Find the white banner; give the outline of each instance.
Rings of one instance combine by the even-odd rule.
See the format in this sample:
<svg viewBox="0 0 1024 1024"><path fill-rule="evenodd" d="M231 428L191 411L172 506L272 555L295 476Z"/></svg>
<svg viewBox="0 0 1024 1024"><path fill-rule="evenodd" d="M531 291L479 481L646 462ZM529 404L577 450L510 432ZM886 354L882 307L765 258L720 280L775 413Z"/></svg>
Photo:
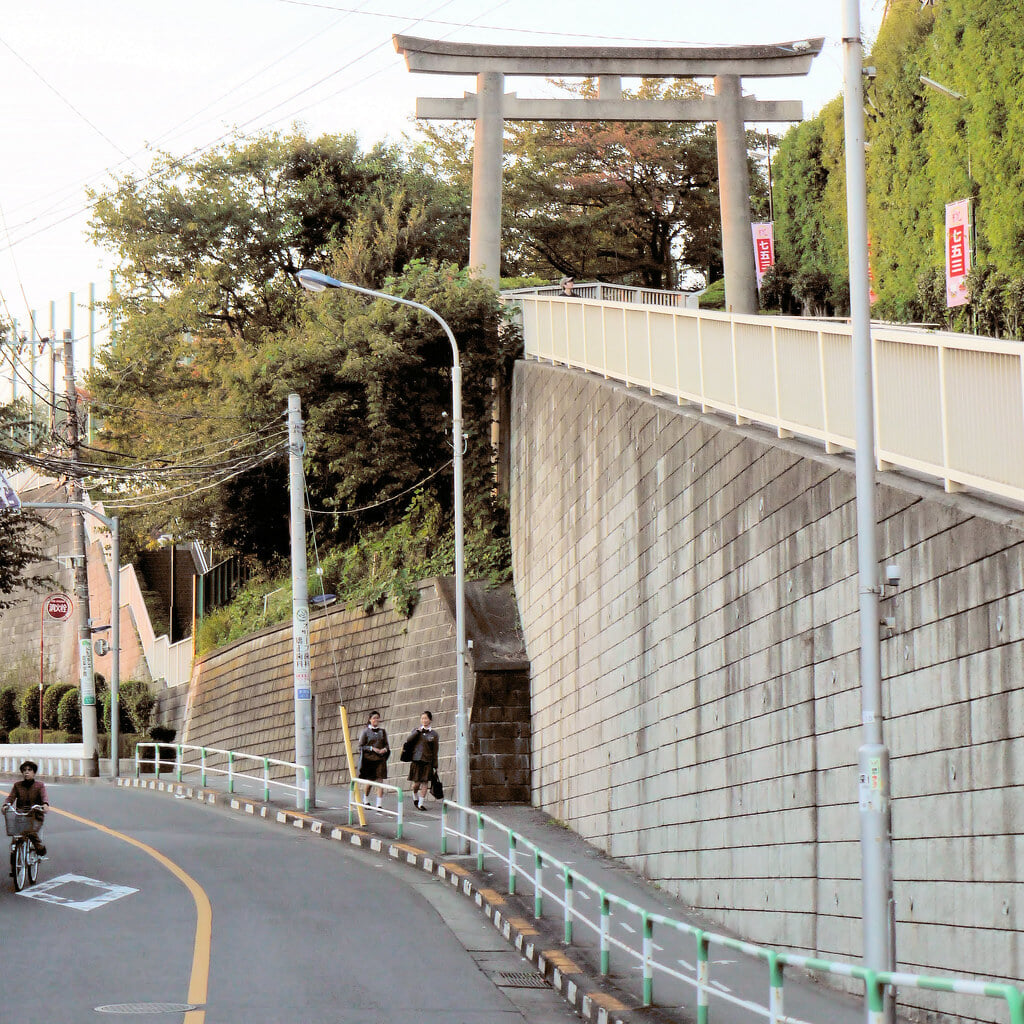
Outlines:
<svg viewBox="0 0 1024 1024"><path fill-rule="evenodd" d="M945 210L946 268L946 294L948 307L957 307L968 303L967 278L971 268L970 228L971 214L971 201L966 199L946 204Z"/></svg>
<svg viewBox="0 0 1024 1024"><path fill-rule="evenodd" d="M774 250L773 222L755 223L751 225L752 229L757 281L757 287L760 291L764 274L775 263Z"/></svg>

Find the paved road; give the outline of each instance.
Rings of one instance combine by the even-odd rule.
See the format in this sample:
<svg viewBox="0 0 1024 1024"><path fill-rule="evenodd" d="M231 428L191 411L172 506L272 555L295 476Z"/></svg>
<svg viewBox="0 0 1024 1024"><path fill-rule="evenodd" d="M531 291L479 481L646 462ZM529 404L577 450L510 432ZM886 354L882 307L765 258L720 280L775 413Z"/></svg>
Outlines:
<svg viewBox="0 0 1024 1024"><path fill-rule="evenodd" d="M37 1024L80 1024L107 1019L143 1024L157 1020L217 1024L409 1024L411 1020L452 1024L537 1024L575 1019L554 992L499 987L492 981L529 968L473 908L441 881L325 842L309 833L148 792L51 782L48 787L53 808L45 830L50 857L42 864L38 886L16 896L7 885L0 894L8 965L17 961L19 951L43 970L43 987L4 985L2 1019Z"/></svg>

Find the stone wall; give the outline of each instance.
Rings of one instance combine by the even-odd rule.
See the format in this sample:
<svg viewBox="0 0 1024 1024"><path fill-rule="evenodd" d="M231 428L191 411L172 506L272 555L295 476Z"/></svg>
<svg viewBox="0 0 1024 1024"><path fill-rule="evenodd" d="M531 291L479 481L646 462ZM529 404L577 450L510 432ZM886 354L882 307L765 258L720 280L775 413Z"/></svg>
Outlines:
<svg viewBox="0 0 1024 1024"><path fill-rule="evenodd" d="M419 599L409 620L387 605L370 613L333 607L314 615L311 624L311 656L316 709L317 783L337 786L349 780L339 706L346 706L353 743L373 710L380 711L393 749L388 778L393 785L405 778L406 768L397 758L403 738L418 724L421 711L429 707L440 738L440 774L449 794L455 791L456 660L452 581L436 580L419 585ZM167 692L158 709L158 720L178 727L179 742L219 748L252 751L283 760L294 759L294 722L291 625L289 621L214 652L198 661L184 706L179 693ZM467 583L467 639L472 642L466 678L472 800L476 803L529 800L530 751L529 676L510 586L491 590L480 584Z"/></svg>
<svg viewBox="0 0 1024 1024"><path fill-rule="evenodd" d="M513 395L512 520L516 590L533 680L533 803L731 929L757 942L850 961L862 952L857 753L861 741L855 491L852 460L727 424L575 371L520 362ZM904 584L886 610L897 618L882 643L886 740L891 750L898 961L904 971L1021 978L1024 844L1024 619L1021 516L884 476L879 495L881 559L901 565ZM996 1004L961 1001L964 1018L1002 1019ZM900 1002L931 1008L936 998L904 989Z"/></svg>

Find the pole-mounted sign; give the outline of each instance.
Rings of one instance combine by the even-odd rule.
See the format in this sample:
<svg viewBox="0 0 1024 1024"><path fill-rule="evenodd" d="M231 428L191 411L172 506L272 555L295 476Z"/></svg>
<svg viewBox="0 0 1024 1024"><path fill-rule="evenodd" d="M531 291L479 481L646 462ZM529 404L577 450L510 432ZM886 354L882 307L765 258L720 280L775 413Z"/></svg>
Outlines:
<svg viewBox="0 0 1024 1024"><path fill-rule="evenodd" d="M55 621L64 622L70 618L74 609L74 604L71 598L65 594L56 592L48 595L44 602L44 610L47 617Z"/></svg>

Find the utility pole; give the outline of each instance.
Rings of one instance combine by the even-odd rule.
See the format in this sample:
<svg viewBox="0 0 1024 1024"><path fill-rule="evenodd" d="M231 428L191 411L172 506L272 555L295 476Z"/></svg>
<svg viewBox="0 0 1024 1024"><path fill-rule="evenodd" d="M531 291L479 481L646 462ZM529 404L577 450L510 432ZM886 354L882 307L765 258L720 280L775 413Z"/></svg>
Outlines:
<svg viewBox="0 0 1024 1024"><path fill-rule="evenodd" d="M855 457L858 566L862 743L858 752L862 877L863 957L865 967L874 972L892 972L895 966L890 755L885 743L882 699L879 602L880 588L876 506L874 406L868 260L867 203L860 19L858 0L843 0L842 37L844 56L844 118L847 185L847 214L856 437ZM895 1019L895 1004L891 987L881 999L877 990L867 992L866 1021L870 1024L891 1024Z"/></svg>
<svg viewBox="0 0 1024 1024"><path fill-rule="evenodd" d="M309 772L309 807L315 807L316 778L313 751L313 734L307 556L306 551L303 460L304 446L300 396L293 393L288 398L289 470L293 624L293 661L295 736L295 760L300 769L296 773L296 806L301 809L304 805L302 789L305 783L303 768Z"/></svg>
<svg viewBox="0 0 1024 1024"><path fill-rule="evenodd" d="M83 751L87 774L95 776L99 775L97 736L96 696L94 676L87 562L88 550L83 512L75 509L73 516L75 592L77 603L79 662L79 684L81 700ZM74 375L74 347L70 332L64 332L64 349L65 387L68 406L68 439L72 462L78 463L80 455L77 410L77 397ZM76 469L70 477L71 502L77 504L85 503L80 471ZM112 757L116 758L118 751L111 750Z"/></svg>

